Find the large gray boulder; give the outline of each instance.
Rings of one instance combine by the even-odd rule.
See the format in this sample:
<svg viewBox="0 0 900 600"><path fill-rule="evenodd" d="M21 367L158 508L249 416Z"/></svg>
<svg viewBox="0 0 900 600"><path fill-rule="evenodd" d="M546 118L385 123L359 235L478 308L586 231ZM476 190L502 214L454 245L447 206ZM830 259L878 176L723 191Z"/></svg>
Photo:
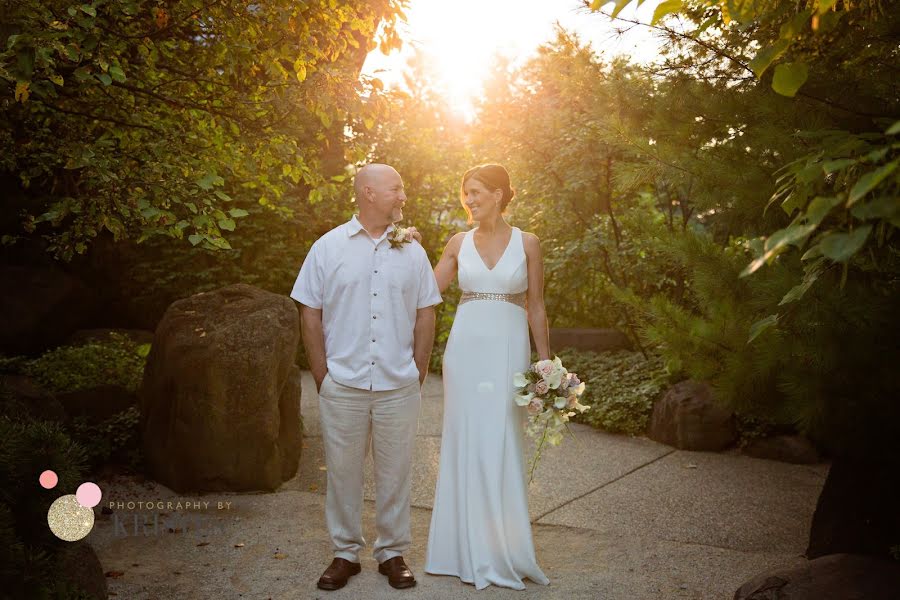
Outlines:
<svg viewBox="0 0 900 600"><path fill-rule="evenodd" d="M241 283L174 302L167 310L157 328L144 376L140 397L142 444L150 475L176 491L231 491L272 490L296 473L301 449L300 395L300 372L294 361L300 335L298 310L290 299Z"/></svg>
<svg viewBox="0 0 900 600"><path fill-rule="evenodd" d="M733 444L737 438L737 432L733 414L716 403L712 390L708 384L691 380L686 380L672 386L654 405L648 430L648 437L656 441L685 450L718 451Z"/></svg>
<svg viewBox="0 0 900 600"><path fill-rule="evenodd" d="M801 566L789 569L777 569L760 574L740 587L735 593L734 600L896 600L900 595L900 563L876 557L850 554L833 554L812 560Z"/></svg>

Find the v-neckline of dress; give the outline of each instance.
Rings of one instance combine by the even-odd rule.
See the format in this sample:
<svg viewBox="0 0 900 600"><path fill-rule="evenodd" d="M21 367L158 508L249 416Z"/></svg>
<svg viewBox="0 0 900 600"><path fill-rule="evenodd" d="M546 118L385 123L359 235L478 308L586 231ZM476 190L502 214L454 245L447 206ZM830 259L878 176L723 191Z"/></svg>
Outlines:
<svg viewBox="0 0 900 600"><path fill-rule="evenodd" d="M481 263L488 272L492 272L498 266L505 256L512 243L515 227L511 227L509 239L501 255L493 267L488 267L478 248L474 238L475 230L472 231L472 239L471 239L473 248Z"/></svg>

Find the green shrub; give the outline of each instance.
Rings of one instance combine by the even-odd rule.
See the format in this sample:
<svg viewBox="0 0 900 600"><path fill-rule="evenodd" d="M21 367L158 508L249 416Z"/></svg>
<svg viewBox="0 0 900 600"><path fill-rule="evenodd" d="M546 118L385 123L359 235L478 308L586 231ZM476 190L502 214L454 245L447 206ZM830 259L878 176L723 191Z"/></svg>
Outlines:
<svg viewBox="0 0 900 600"><path fill-rule="evenodd" d="M150 344L139 345L123 335L111 332L109 340L101 342L92 341L80 346L62 346L44 353L41 357L27 362L22 370L48 389L55 392L66 392L93 388L105 385L118 385L135 392L140 386Z"/></svg>
<svg viewBox="0 0 900 600"><path fill-rule="evenodd" d="M654 403L666 385L668 377L660 357L651 353L648 360L639 352L621 351L601 353L564 349L557 353L567 370L577 373L580 379L586 383L585 393L580 402L591 406L590 410L576 416L572 419L610 432L640 435L645 432Z"/></svg>
<svg viewBox="0 0 900 600"><path fill-rule="evenodd" d="M72 438L85 448L88 463L92 467L99 466L112 461L126 466L133 470L141 470L143 456L140 445L140 413L138 406L132 406L98 423L93 423L85 417L75 417L70 426Z"/></svg>
<svg viewBox="0 0 900 600"><path fill-rule="evenodd" d="M736 425L739 436L739 447L744 448L756 440L766 438L785 430L785 426L777 424L764 418L740 414L736 414Z"/></svg>
<svg viewBox="0 0 900 600"><path fill-rule="evenodd" d="M119 385L134 393L140 386L150 345L136 343L126 336L113 332L108 340L92 341L80 346L63 346L47 352L37 359L27 360L20 357L3 358L0 365L6 372L27 374L46 388L55 392L68 392L93 388L104 385ZM132 406L100 422L96 422L84 417L75 417L65 427L66 434L83 448L85 463L91 469L112 461L136 470L140 469L142 458L139 441L139 408ZM0 413L15 419L15 415L27 413L27 409L0 385Z"/></svg>
<svg viewBox="0 0 900 600"><path fill-rule="evenodd" d="M61 495L73 493L84 480L85 453L83 448L72 440L58 423L33 420L20 413L15 418L5 415L0 416L0 560L0 576L3 582L3 591L13 597L68 599L83 597L67 583L57 581L56 563L59 551L67 544L53 535L47 524L47 512L52 502ZM51 490L44 489L38 482L39 473L47 469L55 471L59 478L57 485Z"/></svg>

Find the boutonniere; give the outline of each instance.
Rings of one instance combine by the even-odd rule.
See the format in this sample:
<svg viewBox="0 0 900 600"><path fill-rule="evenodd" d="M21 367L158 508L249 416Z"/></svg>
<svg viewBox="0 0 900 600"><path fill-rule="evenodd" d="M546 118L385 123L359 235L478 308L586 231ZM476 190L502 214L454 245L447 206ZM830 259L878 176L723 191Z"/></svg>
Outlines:
<svg viewBox="0 0 900 600"><path fill-rule="evenodd" d="M411 228L396 227L391 233L388 239L390 243L390 248L400 248L405 244L412 242L414 238L412 234Z"/></svg>

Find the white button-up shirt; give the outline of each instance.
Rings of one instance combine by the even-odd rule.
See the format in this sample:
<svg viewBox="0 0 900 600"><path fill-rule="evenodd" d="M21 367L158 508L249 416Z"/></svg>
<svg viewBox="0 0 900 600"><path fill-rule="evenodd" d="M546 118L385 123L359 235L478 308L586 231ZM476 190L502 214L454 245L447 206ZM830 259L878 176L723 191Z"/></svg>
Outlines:
<svg viewBox="0 0 900 600"><path fill-rule="evenodd" d="M328 370L333 380L349 387L378 391L397 389L416 382L419 376L413 356L413 332L418 309L436 305L442 301L431 265L422 246L414 241L392 249L388 237L394 226L390 225L380 238L373 239L354 215L350 221L331 230L314 243L301 268L290 296L308 307L322 310L326 360Z"/></svg>

